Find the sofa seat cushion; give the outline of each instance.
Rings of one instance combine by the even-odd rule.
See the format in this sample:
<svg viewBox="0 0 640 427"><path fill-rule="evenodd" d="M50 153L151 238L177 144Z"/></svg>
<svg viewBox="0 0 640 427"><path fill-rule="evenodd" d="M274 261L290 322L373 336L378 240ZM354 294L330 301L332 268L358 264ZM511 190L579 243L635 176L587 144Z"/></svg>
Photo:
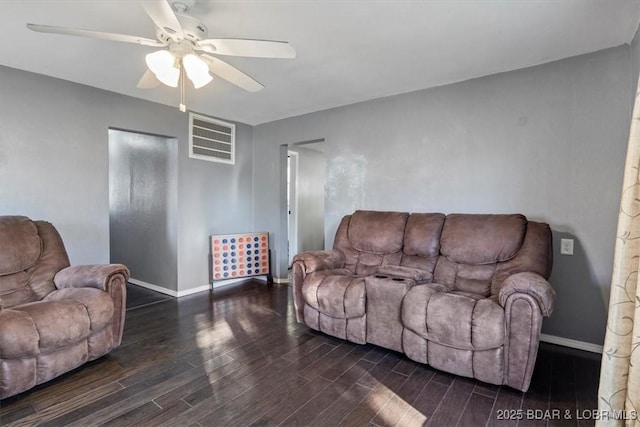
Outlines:
<svg viewBox="0 0 640 427"><path fill-rule="evenodd" d="M462 292L439 292L433 284L415 286L409 290L403 302L403 321L405 326L428 341L432 341L445 346L467 350L485 350L497 348L504 344L504 310L493 300Z"/></svg>
<svg viewBox="0 0 640 427"><path fill-rule="evenodd" d="M364 316L366 310L365 281L363 276L356 276L346 269L316 271L307 276L302 287L302 294L306 303L317 311L330 317L346 319Z"/></svg>
<svg viewBox="0 0 640 427"><path fill-rule="evenodd" d="M28 313L11 309L4 309L0 311L0 358L5 359L22 358L34 356L40 353L38 345L39 337L38 332L34 323Z"/></svg>
<svg viewBox="0 0 640 427"><path fill-rule="evenodd" d="M67 346L86 338L90 335L90 319L86 308L81 302L70 300L62 301L41 301L20 305L11 309L28 315L37 333L39 352L43 353ZM22 330L11 330L9 334L22 334ZM4 341L3 337L0 341Z"/></svg>
<svg viewBox="0 0 640 427"><path fill-rule="evenodd" d="M83 305L89 318L91 332L99 331L110 323L113 317L114 311L113 301L106 292L93 288L67 288L54 291L45 297L45 301L60 301L71 300L79 303Z"/></svg>

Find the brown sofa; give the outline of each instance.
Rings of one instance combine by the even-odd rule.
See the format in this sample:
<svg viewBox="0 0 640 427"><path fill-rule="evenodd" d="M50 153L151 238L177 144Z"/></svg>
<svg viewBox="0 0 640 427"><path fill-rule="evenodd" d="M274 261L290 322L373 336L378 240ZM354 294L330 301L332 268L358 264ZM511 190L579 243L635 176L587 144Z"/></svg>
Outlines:
<svg viewBox="0 0 640 427"><path fill-rule="evenodd" d="M31 220L22 216L0 216L0 399L20 393L108 353L121 343L125 315L126 285L129 275L128 269L122 264L69 267L69 260L62 241L56 229L48 222Z"/></svg>
<svg viewBox="0 0 640 427"><path fill-rule="evenodd" d="M293 289L297 320L316 330L357 343L371 343L404 353L410 358L441 370L495 384L504 384L522 391L528 390L536 358L543 316L549 316L553 311L555 292L547 281L552 267L551 231L547 224L529 221L522 215L490 215L358 211L343 218L336 233L333 250L301 253L295 256L292 268Z"/></svg>

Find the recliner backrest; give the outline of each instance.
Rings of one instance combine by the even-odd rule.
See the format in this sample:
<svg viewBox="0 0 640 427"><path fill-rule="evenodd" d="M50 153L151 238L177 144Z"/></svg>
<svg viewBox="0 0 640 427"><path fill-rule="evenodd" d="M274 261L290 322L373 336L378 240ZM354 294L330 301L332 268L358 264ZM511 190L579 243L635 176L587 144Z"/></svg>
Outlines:
<svg viewBox="0 0 640 427"><path fill-rule="evenodd" d="M441 255L438 260L434 274L434 282L440 283L456 291L467 292L487 297L496 293L501 283L508 275L521 271L532 271L537 272L547 278L550 273L551 259L551 235L549 227L545 224L541 227L531 223L521 214L499 215L463 214L451 214L446 217L441 236ZM538 232L535 238L527 237L530 228Z"/></svg>
<svg viewBox="0 0 640 427"><path fill-rule="evenodd" d="M399 265L402 255L404 232L409 214L404 212L386 212L358 210L351 215L344 217L337 231L333 247L342 251L346 257L346 267L356 274L374 274L380 265Z"/></svg>
<svg viewBox="0 0 640 427"><path fill-rule="evenodd" d="M440 252L440 238L445 219L445 215L441 213L413 213L408 219L405 229L403 251L402 257L400 265L404 267L415 268L428 272L432 279L434 271Z"/></svg>
<svg viewBox="0 0 640 427"><path fill-rule="evenodd" d="M56 229L50 223L42 221L32 221L28 218L23 216L0 216L0 297L3 307L7 308L17 305L40 300L55 289L53 278L58 271L69 266L69 260L61 239Z"/></svg>

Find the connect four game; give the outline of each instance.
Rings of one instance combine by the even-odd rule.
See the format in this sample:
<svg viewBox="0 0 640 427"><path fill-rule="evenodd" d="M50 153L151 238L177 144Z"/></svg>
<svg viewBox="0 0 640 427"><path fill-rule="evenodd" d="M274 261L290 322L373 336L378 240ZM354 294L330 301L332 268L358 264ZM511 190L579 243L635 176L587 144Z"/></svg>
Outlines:
<svg viewBox="0 0 640 427"><path fill-rule="evenodd" d="M218 235L211 236L212 280L224 280L243 277L262 275L269 275L269 252L268 233L265 232L261 233L253 233Z"/></svg>

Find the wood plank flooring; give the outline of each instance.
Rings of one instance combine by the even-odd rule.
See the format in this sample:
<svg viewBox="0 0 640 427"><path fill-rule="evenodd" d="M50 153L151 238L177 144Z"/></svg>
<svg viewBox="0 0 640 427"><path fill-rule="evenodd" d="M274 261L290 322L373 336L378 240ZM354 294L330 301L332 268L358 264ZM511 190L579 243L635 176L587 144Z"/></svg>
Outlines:
<svg viewBox="0 0 640 427"><path fill-rule="evenodd" d="M129 283L127 285L127 291L126 306L127 310L141 307L172 299L171 296L160 293Z"/></svg>
<svg viewBox="0 0 640 427"><path fill-rule="evenodd" d="M109 355L22 394L0 402L0 424L12 426L92 426L277 426L518 426L593 425L586 411L595 410L600 356L542 343L531 389L526 395L517 391L447 374L409 360L401 354L370 345L357 345L318 333L295 322L290 287L251 280L210 294L205 292L176 300L172 299L127 311L123 344Z"/></svg>

